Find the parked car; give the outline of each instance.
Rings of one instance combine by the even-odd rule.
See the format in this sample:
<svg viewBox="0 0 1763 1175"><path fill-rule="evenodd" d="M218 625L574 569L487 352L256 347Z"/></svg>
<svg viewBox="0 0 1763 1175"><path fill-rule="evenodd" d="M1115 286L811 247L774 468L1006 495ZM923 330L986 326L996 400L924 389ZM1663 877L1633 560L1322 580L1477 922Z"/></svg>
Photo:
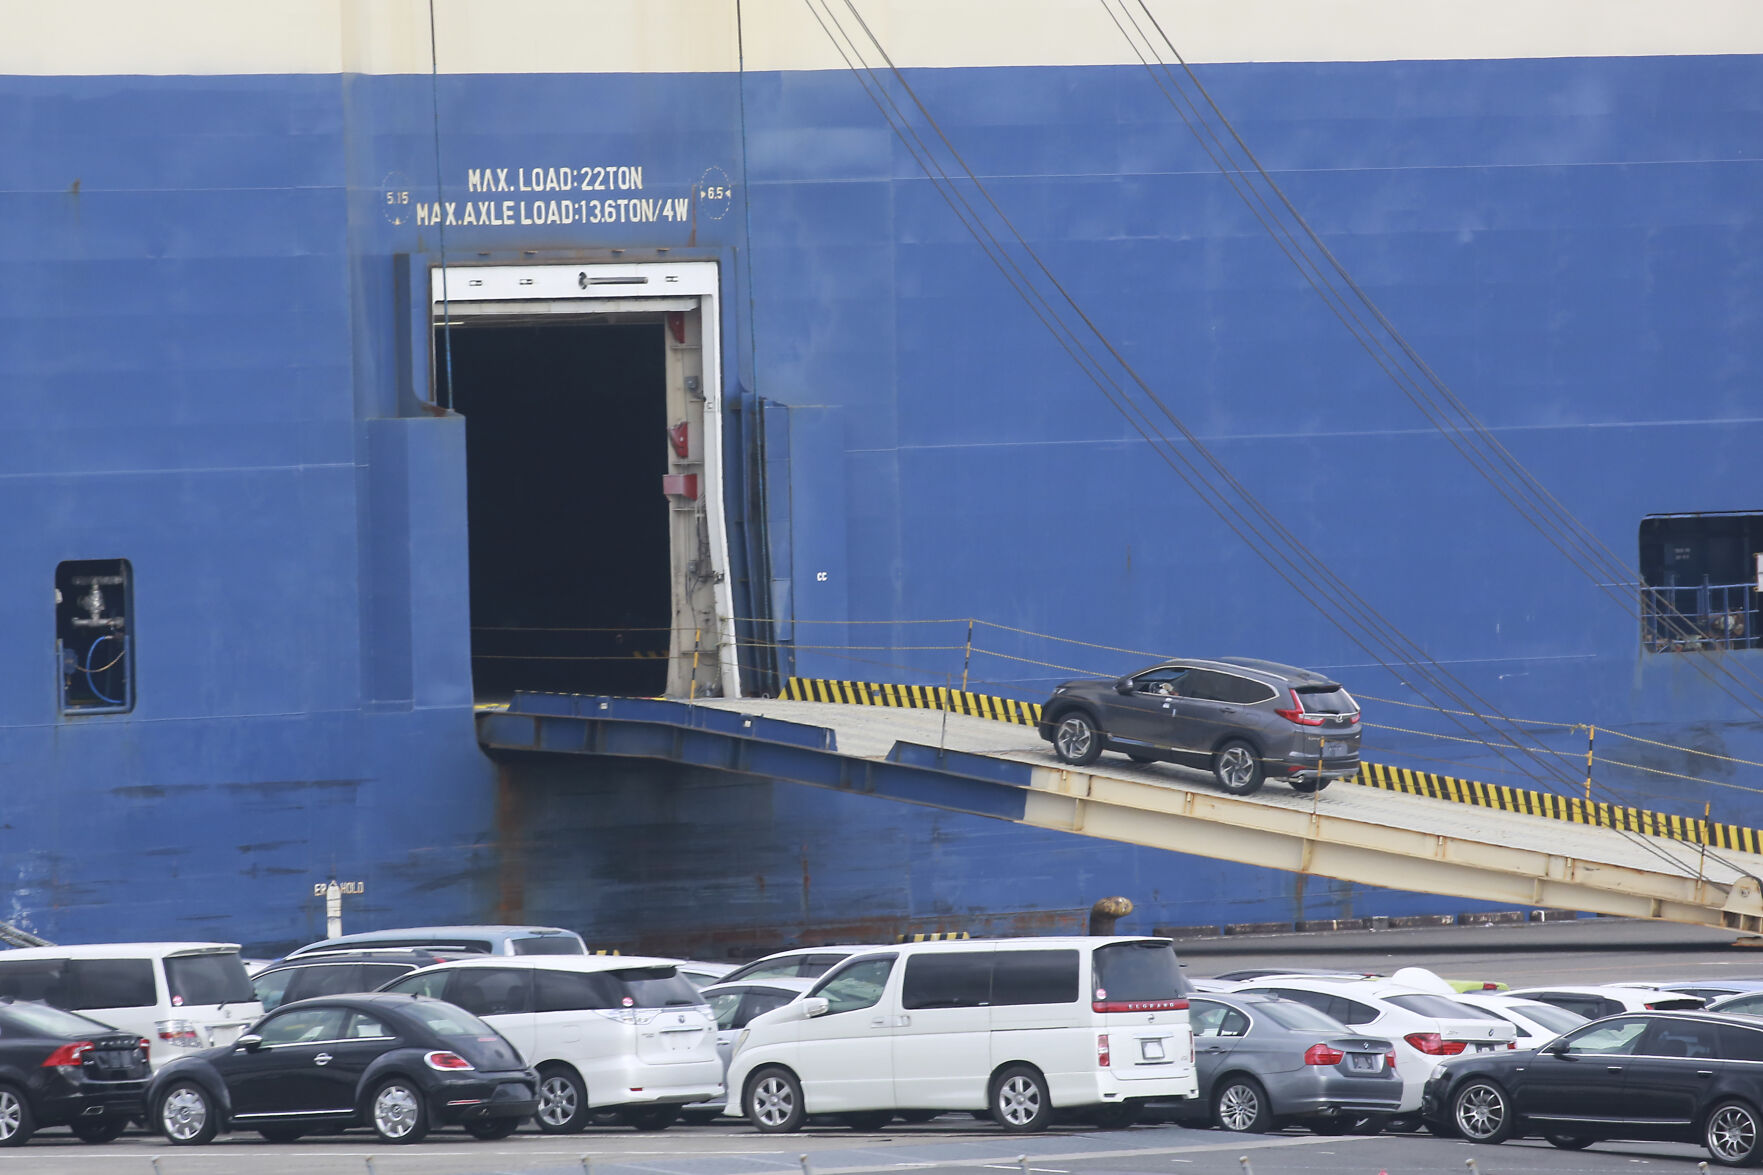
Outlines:
<svg viewBox="0 0 1763 1175"><path fill-rule="evenodd" d="M679 972L701 990L721 982L732 972L736 970L736 964L716 963L693 960L680 960L677 964Z"/></svg>
<svg viewBox="0 0 1763 1175"><path fill-rule="evenodd" d="M740 966L721 977L719 982L726 983L739 981L788 977L818 978L837 964L859 953L887 948L876 945L847 945L792 949L765 956Z"/></svg>
<svg viewBox="0 0 1763 1175"><path fill-rule="evenodd" d="M511 1040L539 1074L538 1128L547 1133L574 1133L588 1125L595 1110L611 1108L624 1124L641 1130L663 1130L677 1119L683 1106L723 1094L722 1067L715 1048L715 1021L699 990L680 974L675 960L625 956L555 956L464 959L427 968L392 982L384 990L443 999L483 1018Z"/></svg>
<svg viewBox="0 0 1763 1175"><path fill-rule="evenodd" d="M1510 1022L1447 996L1388 979L1339 979L1286 976L1256 980L1239 986L1238 992L1274 995L1308 1005L1359 1033L1393 1041L1397 1054L1397 1071L1403 1077L1404 1089L1399 1115L1417 1114L1427 1077L1443 1058L1469 1051L1504 1051L1511 1048L1518 1032Z"/></svg>
<svg viewBox="0 0 1763 1175"><path fill-rule="evenodd" d="M1432 1077L1425 1090L1424 1111L1430 1121L1445 1126L1472 1142L1495 1144L1510 1138L1539 1134L1556 1147L1575 1151L1606 1139L1700 1142L1714 1162L1728 1166L1751 1166L1763 1159L1763 1024L1738 1017L1692 1012L1656 1012L1624 1015L1587 1024L1537 1051L1468 1055L1445 1063Z"/></svg>
<svg viewBox="0 0 1763 1175"><path fill-rule="evenodd" d="M1553 985L1508 990L1505 994L1544 1003L1578 1013L1591 1021L1620 1013L1658 1010L1694 1010L1704 1006L1705 1001L1697 996L1660 991L1656 989L1624 985Z"/></svg>
<svg viewBox="0 0 1763 1175"><path fill-rule="evenodd" d="M1518 1049L1536 1048L1587 1022L1587 1017L1575 1012L1538 1001L1499 993L1463 993L1453 997L1459 1002L1501 1017L1514 1025L1518 1033L1514 1043Z"/></svg>
<svg viewBox="0 0 1763 1175"><path fill-rule="evenodd" d="M229 1043L263 1013L234 944L190 942L153 942L13 949L0 954L0 998L44 1002L64 1010L83 1012L99 1022L153 1042L152 1062L156 1068L181 1053Z"/></svg>
<svg viewBox="0 0 1763 1175"><path fill-rule="evenodd" d="M1723 978L1715 980L1699 980L1637 983L1630 985L1703 998L1705 1003L1735 995L1755 993L1763 993L1763 979Z"/></svg>
<svg viewBox="0 0 1763 1175"><path fill-rule="evenodd" d="M390 948L417 948L453 953L470 953L500 955L580 955L588 953L585 943L575 932L555 927L485 925L481 926L438 926L391 929L345 935L309 944L289 953L287 960L314 954Z"/></svg>
<svg viewBox="0 0 1763 1175"><path fill-rule="evenodd" d="M41 1128L66 1126L81 1140L94 1143L107 1142L121 1134L130 1119L144 1113L144 1093L149 1079L151 1042L140 1034L120 1031L90 1018L43 1004L0 998L0 1147L24 1145Z"/></svg>
<svg viewBox="0 0 1763 1175"><path fill-rule="evenodd" d="M1102 750L1119 752L1142 764L1162 760L1210 771L1221 788L1234 795L1252 794L1269 778L1283 780L1302 793L1321 790L1333 780L1357 776L1362 731L1360 706L1340 684L1308 670L1247 657L1212 660L1178 659L1116 679L1072 680L1058 686L1043 707L1038 730L1062 761L1078 766L1090 764Z"/></svg>
<svg viewBox="0 0 1763 1175"><path fill-rule="evenodd" d="M987 1111L1005 1131L1028 1132L1045 1129L1057 1109L1126 1116L1144 1100L1197 1097L1188 1014L1188 989L1169 939L1090 937L911 943L857 954L823 976L805 997L753 1019L738 1039L726 1082L748 1120L766 1134L799 1130L810 1114L838 1114L856 1129L877 1129L903 1110L918 1115L952 1110Z"/></svg>
<svg viewBox="0 0 1763 1175"><path fill-rule="evenodd" d="M1189 1016L1194 1034L1200 1105L1206 1108L1212 1124L1223 1130L1258 1133L1296 1122L1324 1134L1344 1133L1363 1117L1389 1118L1400 1111L1404 1088L1392 1040L1359 1034L1306 1004L1274 996L1240 994L1191 996Z"/></svg>
<svg viewBox="0 0 1763 1175"><path fill-rule="evenodd" d="M394 980L421 968L458 958L481 957L471 953L448 953L424 950L386 949L310 954L276 963L252 976L251 985L266 1013L283 1004L320 996L371 992Z"/></svg>
<svg viewBox="0 0 1763 1175"><path fill-rule="evenodd" d="M1747 994L1740 994L1717 999L1706 1006L1708 1011L1732 1014L1763 1016L1763 992Z"/></svg>
<svg viewBox="0 0 1763 1175"><path fill-rule="evenodd" d="M155 1076L147 1095L151 1124L175 1146L207 1144L221 1131L253 1128L271 1142L290 1142L305 1133L367 1125L386 1143L418 1143L432 1128L458 1124L479 1139L505 1138L537 1109L537 1077L507 1040L480 1019L441 1001L385 993L315 999L286 1005L262 1019L234 1043L171 1062Z"/></svg>
<svg viewBox="0 0 1763 1175"><path fill-rule="evenodd" d="M738 1035L755 1017L794 1001L815 986L817 979L796 977L777 978L719 983L702 989L717 1024L716 1047L725 1075L732 1056ZM738 1103L732 1103L726 1092L723 1096L686 1107L687 1116L708 1119L727 1113L737 1115L741 1112Z"/></svg>

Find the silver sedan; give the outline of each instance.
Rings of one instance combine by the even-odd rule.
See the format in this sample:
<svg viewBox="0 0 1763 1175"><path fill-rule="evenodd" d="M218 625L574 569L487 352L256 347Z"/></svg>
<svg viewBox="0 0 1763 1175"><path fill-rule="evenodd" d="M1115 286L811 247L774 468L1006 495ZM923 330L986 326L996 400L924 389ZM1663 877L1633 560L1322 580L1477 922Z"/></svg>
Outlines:
<svg viewBox="0 0 1763 1175"><path fill-rule="evenodd" d="M1252 994L1209 994L1190 997L1190 1019L1194 1034L1200 1096L1196 1104L1208 1106L1213 1124L1224 1130L1261 1133L1296 1122L1320 1133L1344 1133L1362 1121L1395 1115L1401 1103L1404 1085L1395 1068L1395 1048L1390 1040L1362 1036L1312 1007L1275 996Z"/></svg>

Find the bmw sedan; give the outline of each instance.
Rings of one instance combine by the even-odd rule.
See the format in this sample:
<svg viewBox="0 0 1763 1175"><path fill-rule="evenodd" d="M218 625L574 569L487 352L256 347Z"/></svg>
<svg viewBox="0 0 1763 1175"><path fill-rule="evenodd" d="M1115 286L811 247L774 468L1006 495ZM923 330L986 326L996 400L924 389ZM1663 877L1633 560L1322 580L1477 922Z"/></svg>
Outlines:
<svg viewBox="0 0 1763 1175"><path fill-rule="evenodd" d="M271 1141L286 1142L310 1132L333 1132L355 1125L369 1126L386 1143L415 1143L435 1127L457 1124L479 1139L505 1138L537 1109L537 1078L506 1039L487 1024L450 1003L422 997L377 993L355 996L319 998L281 1006L232 1044L169 1063L156 1077L147 1094L151 1125L176 1145L203 1145L225 1130L254 1129Z"/></svg>
<svg viewBox="0 0 1763 1175"><path fill-rule="evenodd" d="M1510 1138L1539 1135L1558 1148L1578 1150L1607 1139L1693 1142L1705 1146L1712 1161L1725 1166L1753 1166L1763 1162L1763 1019L1694 1012L1659 1012L1621 1015L1587 1024L1536 1050L1467 1055L1445 1061L1427 1082L1422 1111L1435 1126L1478 1143L1497 1144Z"/></svg>
<svg viewBox="0 0 1763 1175"><path fill-rule="evenodd" d="M0 998L0 1147L24 1145L41 1127L68 1126L80 1140L94 1143L110 1141L122 1132L130 1117L141 1113L149 1076L149 1042L137 1034L125 1033L80 1015L43 1004Z"/></svg>

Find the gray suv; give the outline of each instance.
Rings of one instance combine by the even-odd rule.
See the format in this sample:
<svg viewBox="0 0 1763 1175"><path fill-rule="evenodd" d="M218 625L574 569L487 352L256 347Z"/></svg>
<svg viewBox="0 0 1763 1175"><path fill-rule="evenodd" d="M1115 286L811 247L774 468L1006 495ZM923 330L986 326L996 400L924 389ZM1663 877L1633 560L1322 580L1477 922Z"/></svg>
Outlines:
<svg viewBox="0 0 1763 1175"><path fill-rule="evenodd" d="M1307 670L1247 657L1212 660L1175 660L1117 679L1074 680L1058 686L1043 707L1038 729L1062 761L1079 766L1093 762L1102 750L1120 751L1139 763L1165 760L1211 771L1222 790L1239 796L1254 793L1268 777L1286 780L1297 791L1310 793L1358 773L1361 730L1359 705L1339 683Z"/></svg>

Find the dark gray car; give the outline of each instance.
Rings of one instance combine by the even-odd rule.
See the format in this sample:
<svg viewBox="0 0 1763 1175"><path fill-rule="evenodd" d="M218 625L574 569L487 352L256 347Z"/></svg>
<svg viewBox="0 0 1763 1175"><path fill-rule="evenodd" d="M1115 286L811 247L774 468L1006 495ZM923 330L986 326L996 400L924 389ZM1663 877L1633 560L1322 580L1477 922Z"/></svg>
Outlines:
<svg viewBox="0 0 1763 1175"><path fill-rule="evenodd" d="M1083 679L1062 683L1044 705L1038 730L1064 762L1086 766L1103 750L1120 752L1141 763L1164 760L1211 771L1223 791L1243 796L1258 790L1267 778L1284 779L1300 792L1318 792L1334 779L1358 775L1361 731L1360 706L1340 684L1312 671L1256 659L1174 660L1116 679Z"/></svg>
<svg viewBox="0 0 1763 1175"><path fill-rule="evenodd" d="M1362 1036L1316 1009L1281 997L1232 993L1190 997L1190 1021L1194 1034L1199 1096L1193 1105L1208 1107L1214 1126L1231 1131L1264 1132L1294 1122L1321 1133L1344 1133L1358 1124L1395 1115L1401 1103L1405 1084L1395 1069L1395 1048L1390 1040Z"/></svg>

